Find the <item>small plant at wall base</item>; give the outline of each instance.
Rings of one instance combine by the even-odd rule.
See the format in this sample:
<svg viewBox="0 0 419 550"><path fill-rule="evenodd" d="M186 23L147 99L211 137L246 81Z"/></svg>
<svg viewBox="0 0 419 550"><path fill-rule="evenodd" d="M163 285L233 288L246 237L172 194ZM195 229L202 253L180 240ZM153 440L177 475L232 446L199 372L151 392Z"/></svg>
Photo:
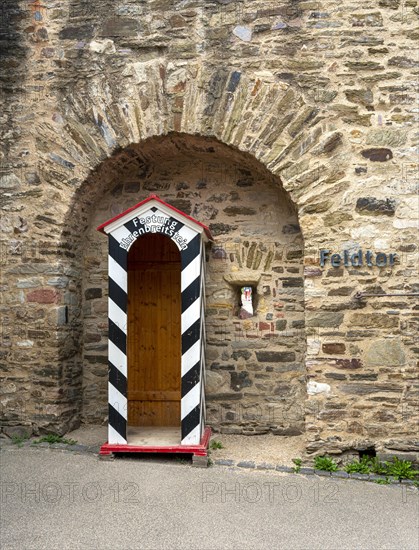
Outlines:
<svg viewBox="0 0 419 550"><path fill-rule="evenodd" d="M314 465L315 469L320 470L328 471L330 472L334 472L338 470L338 466L334 460L329 457L325 456L318 456L320 457L315 457L314 461Z"/></svg>
<svg viewBox="0 0 419 550"><path fill-rule="evenodd" d="M66 439L62 436L51 434L39 438L41 439L34 441L35 444L37 444L45 442L51 444L62 443L60 444L74 445L78 442L77 441L72 439Z"/></svg>
<svg viewBox="0 0 419 550"><path fill-rule="evenodd" d="M379 459L375 457L370 459L370 463L369 464L371 473L379 475L384 474L387 472L386 466L378 460Z"/></svg>
<svg viewBox="0 0 419 550"><path fill-rule="evenodd" d="M300 458L295 458L291 460L295 465L294 469L294 473L298 473L300 471L302 463L302 459Z"/></svg>
<svg viewBox="0 0 419 550"><path fill-rule="evenodd" d="M212 440L210 444L210 449L214 450L218 449L222 449L224 447L221 441L216 440Z"/></svg>
<svg viewBox="0 0 419 550"><path fill-rule="evenodd" d="M369 474L371 471L371 459L368 457L363 457L360 461L354 460L346 465L345 470L348 473L352 473Z"/></svg>
<svg viewBox="0 0 419 550"><path fill-rule="evenodd" d="M412 462L404 460L394 457L392 463L386 462L385 464L387 471L386 473L399 479L408 479L412 480L416 478L419 474L419 472L415 471L413 468Z"/></svg>
<svg viewBox="0 0 419 550"><path fill-rule="evenodd" d="M13 444L17 445L18 447L22 447L24 441L28 440L29 436L25 434L26 435L21 436L17 435L12 436L12 440Z"/></svg>
<svg viewBox="0 0 419 550"><path fill-rule="evenodd" d="M419 475L417 471L414 470L411 462L394 457L393 462L389 462L381 463L377 458L363 457L360 461L354 460L346 465L345 470L347 473L376 474L395 477L400 480L403 479L414 479Z"/></svg>

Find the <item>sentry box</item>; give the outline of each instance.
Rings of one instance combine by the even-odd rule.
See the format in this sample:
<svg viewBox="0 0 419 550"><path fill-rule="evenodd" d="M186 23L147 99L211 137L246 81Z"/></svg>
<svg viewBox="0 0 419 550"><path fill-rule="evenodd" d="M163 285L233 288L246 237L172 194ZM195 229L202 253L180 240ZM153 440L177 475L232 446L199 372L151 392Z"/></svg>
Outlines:
<svg viewBox="0 0 419 550"><path fill-rule="evenodd" d="M109 313L108 359L109 363L109 409L108 442L101 447L100 455L122 452L151 452L192 453L195 462L203 461L207 455L210 429L205 427L204 362L205 329L204 324L205 290L205 243L213 240L208 227L166 203L154 194L145 200L96 228L108 236L109 244Z"/></svg>

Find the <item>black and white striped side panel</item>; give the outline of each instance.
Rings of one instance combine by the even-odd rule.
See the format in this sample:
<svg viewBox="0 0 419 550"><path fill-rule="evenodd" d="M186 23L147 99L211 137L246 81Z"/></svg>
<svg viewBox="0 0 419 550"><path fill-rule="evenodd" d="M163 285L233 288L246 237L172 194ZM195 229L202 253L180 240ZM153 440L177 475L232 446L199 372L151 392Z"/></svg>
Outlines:
<svg viewBox="0 0 419 550"><path fill-rule="evenodd" d="M201 236L196 233L189 241L187 249L182 251L181 258L182 262L181 283L182 298L181 296L182 308L181 329L182 337L182 349L181 372L182 377L181 422L181 444L199 444L201 435L201 387L200 383L201 375Z"/></svg>
<svg viewBox="0 0 419 550"><path fill-rule="evenodd" d="M187 247L181 251L181 300L182 304L181 327L182 354L181 367L182 384L181 391L181 445L199 444L205 419L203 376L204 376L203 353L204 316L203 311L203 279L201 275L204 259L201 235L178 220L154 207L140 216L144 218L155 215L165 220L164 225L174 227L175 235L172 240L180 238L181 242L187 243ZM113 444L127 444L127 288L128 284L127 265L128 250L120 243L133 243L133 231L137 231L137 239L145 232L131 220L113 231L109 235L109 398L109 428L108 443ZM163 225L160 221L155 223L156 227ZM150 229L152 233L160 230Z"/></svg>
<svg viewBox="0 0 419 550"><path fill-rule="evenodd" d="M108 385L109 420L108 427L108 444L127 444L127 438L127 337L127 251L120 247L121 239L125 237L128 232L122 227L109 235L109 247L108 266L109 280L108 319L109 326L108 349L109 378Z"/></svg>
<svg viewBox="0 0 419 550"><path fill-rule="evenodd" d="M200 375L201 409L201 418L200 422L201 430L201 438L206 421L205 387L205 369L206 333L205 321L206 299L205 288L206 272L206 268L205 245L203 240L201 240L201 371Z"/></svg>

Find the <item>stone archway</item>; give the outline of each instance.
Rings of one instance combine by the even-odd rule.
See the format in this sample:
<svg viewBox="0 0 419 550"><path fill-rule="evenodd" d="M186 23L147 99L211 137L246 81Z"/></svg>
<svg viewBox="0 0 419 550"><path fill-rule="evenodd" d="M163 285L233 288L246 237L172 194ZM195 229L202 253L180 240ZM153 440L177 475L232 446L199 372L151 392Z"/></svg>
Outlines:
<svg viewBox="0 0 419 550"><path fill-rule="evenodd" d="M82 419L86 422L101 422L107 413L107 349L106 345L107 299L107 264L106 241L95 229L103 221L122 212L151 193L158 193L163 200L209 225L216 238L207 262L207 419L213 428L230 433L264 433L271 430L278 434L295 434L304 432L304 403L306 394L303 274L303 243L295 208L278 179L252 158L212 139L182 134L171 134L131 147L105 162L89 179L88 188L99 190L83 240L83 337L83 396ZM254 316L245 319L239 317L239 293L242 285L250 285L254 292Z"/></svg>

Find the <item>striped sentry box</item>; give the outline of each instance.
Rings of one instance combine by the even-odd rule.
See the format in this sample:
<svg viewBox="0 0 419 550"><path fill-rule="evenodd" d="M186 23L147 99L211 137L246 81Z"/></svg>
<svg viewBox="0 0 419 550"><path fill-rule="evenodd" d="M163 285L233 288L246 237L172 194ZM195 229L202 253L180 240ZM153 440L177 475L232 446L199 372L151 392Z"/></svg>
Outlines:
<svg viewBox="0 0 419 550"><path fill-rule="evenodd" d="M99 231L107 234L109 242L108 275L109 279L109 303L108 308L109 326L108 349L109 373L108 391L109 399L109 421L108 444L127 445L127 414L128 410L127 393L128 364L127 351L127 325L128 281L127 264L129 249L135 240L150 233L161 233L172 239L179 248L181 256L181 433L181 445L190 445L199 444L205 424L204 367L204 298L205 242L212 239L209 229L204 225L169 205L154 195L98 227Z"/></svg>

